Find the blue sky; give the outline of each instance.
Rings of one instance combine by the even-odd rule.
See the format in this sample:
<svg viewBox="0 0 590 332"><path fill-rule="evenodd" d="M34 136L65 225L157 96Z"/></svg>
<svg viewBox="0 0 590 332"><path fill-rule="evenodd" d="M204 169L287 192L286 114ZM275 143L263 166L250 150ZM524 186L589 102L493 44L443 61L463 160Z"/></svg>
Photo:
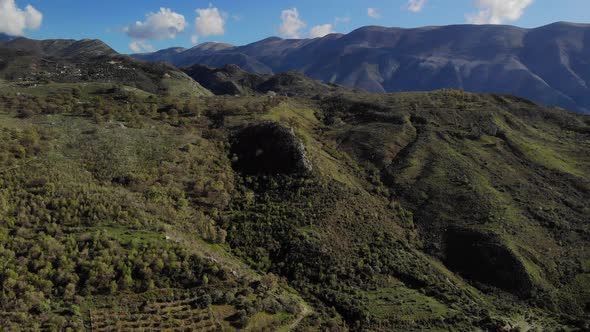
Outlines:
<svg viewBox="0 0 590 332"><path fill-rule="evenodd" d="M586 23L590 21L590 0L514 0L512 5L506 5L507 0L294 0L290 1L262 0L222 0L212 1L190 0L143 0L139 1L119 0L84 1L76 0L0 0L0 32L7 32L7 19L2 19L2 12L11 19L19 16L6 12L10 10L17 10L24 20L10 24L22 24L11 31L21 30L25 36L36 39L59 38L100 38L121 53L131 53L130 45L137 50L146 51L174 46L191 47L195 42L218 41L241 45L274 35L301 38L333 32L347 33L361 26L372 25L411 27L430 25L460 24L469 22L484 23L501 23L529 27L535 27L558 21L568 21ZM198 32L195 23L196 16L201 16ZM157 13L150 19L145 16L150 13ZM198 14L195 9L206 9ZM12 3L13 9L5 7ZM27 9L29 4L35 9ZM42 19L36 12L43 14ZM167 9L161 13L160 8Z"/></svg>

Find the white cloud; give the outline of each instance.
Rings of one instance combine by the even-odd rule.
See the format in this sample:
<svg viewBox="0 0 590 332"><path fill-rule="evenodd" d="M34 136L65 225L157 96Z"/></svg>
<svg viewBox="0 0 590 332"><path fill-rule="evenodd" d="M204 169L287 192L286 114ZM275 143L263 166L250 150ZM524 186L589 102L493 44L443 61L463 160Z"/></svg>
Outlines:
<svg viewBox="0 0 590 332"><path fill-rule="evenodd" d="M381 17L381 16L377 9L373 8L367 8L367 15L372 18L377 19Z"/></svg>
<svg viewBox="0 0 590 332"><path fill-rule="evenodd" d="M199 40L199 36L197 35L193 35L191 38L191 43L196 45L197 44Z"/></svg>
<svg viewBox="0 0 590 332"><path fill-rule="evenodd" d="M210 36L216 36L223 35L225 32L224 25L225 27L225 20L218 8L212 7L202 9L197 9L196 11L198 15L195 20L195 24L197 35L205 37Z"/></svg>
<svg viewBox="0 0 590 332"><path fill-rule="evenodd" d="M287 9L282 11L281 15L282 23L279 29L279 33L290 38L299 38L300 30L306 27L306 23L300 19L298 10L296 8Z"/></svg>
<svg viewBox="0 0 590 332"><path fill-rule="evenodd" d="M311 38L316 38L323 37L329 34L334 33L333 26L332 24L322 24L324 25L319 25L315 26L311 29L309 34Z"/></svg>
<svg viewBox="0 0 590 332"><path fill-rule="evenodd" d="M177 34L183 32L188 25L183 15L174 12L170 9L166 8L160 8L160 11L156 13L148 13L144 22L139 21L126 27L123 29L129 37L140 40L153 39L171 39L175 38Z"/></svg>
<svg viewBox="0 0 590 332"><path fill-rule="evenodd" d="M535 0L476 0L476 4L479 8L479 12L472 14L467 14L466 19L469 23L478 24L501 24L507 21L514 21L519 19L524 13L525 9L531 5Z"/></svg>
<svg viewBox="0 0 590 332"><path fill-rule="evenodd" d="M30 5L26 5L28 6L25 9L25 17L26 25L27 29L36 29L40 27L43 19L43 14Z"/></svg>
<svg viewBox="0 0 590 332"><path fill-rule="evenodd" d="M14 0L0 0L0 33L4 33L15 36L20 36L24 34L24 30L36 29L40 27L43 18L43 14L30 5L26 6L24 10L18 8Z"/></svg>
<svg viewBox="0 0 590 332"><path fill-rule="evenodd" d="M135 53L144 53L151 52L155 51L154 47L150 44L143 40L137 40L135 41L134 41L129 44L129 48Z"/></svg>
<svg viewBox="0 0 590 332"><path fill-rule="evenodd" d="M427 0L408 0L407 7L406 5L407 10L411 11L416 13L422 11L422 10L426 4Z"/></svg>

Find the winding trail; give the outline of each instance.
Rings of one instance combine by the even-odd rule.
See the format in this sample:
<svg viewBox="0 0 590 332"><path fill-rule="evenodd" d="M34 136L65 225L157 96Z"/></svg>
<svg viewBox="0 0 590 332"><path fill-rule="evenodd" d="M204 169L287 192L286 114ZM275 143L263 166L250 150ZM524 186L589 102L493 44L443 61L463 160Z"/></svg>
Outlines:
<svg viewBox="0 0 590 332"><path fill-rule="evenodd" d="M296 329L303 319L310 315L313 311L306 302L301 299L303 301L299 304L301 305L301 311L293 322L286 327L287 332L288 331L293 331Z"/></svg>

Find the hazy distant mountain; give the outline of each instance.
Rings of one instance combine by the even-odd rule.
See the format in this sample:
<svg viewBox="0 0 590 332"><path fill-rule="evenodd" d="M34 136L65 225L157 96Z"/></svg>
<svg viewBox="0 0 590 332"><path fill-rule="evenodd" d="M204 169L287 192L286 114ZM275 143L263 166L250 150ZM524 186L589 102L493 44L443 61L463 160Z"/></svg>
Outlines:
<svg viewBox="0 0 590 332"><path fill-rule="evenodd" d="M14 36L9 35L2 33L0 33L0 42L10 41L11 40L15 38Z"/></svg>
<svg viewBox="0 0 590 332"><path fill-rule="evenodd" d="M18 38L1 43L2 47L20 50L28 52L38 56L58 57L95 56L106 56L119 54L102 41L94 39L70 40L60 39L38 40L34 40L22 37Z"/></svg>
<svg viewBox="0 0 590 332"><path fill-rule="evenodd" d="M534 29L525 29L511 26L489 25L460 25L406 29L371 26L358 29L346 35L334 34L315 39L291 40L274 37L243 46L210 43L185 50L165 50L149 54L133 55L139 58L152 61L166 61L179 66L185 66L198 63L216 67L221 67L227 64L236 64L248 71L266 74L295 70L301 71L312 78L377 92L427 90L454 88L478 92L494 92L515 94L544 104L561 106L575 111L590 112L590 25L560 22Z"/></svg>

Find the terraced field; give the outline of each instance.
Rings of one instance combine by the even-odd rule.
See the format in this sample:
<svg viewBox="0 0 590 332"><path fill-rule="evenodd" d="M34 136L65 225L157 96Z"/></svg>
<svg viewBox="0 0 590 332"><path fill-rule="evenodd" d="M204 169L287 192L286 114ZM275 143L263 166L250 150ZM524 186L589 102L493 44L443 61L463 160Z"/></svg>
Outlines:
<svg viewBox="0 0 590 332"><path fill-rule="evenodd" d="M177 295L171 302L160 298L153 301L137 299L128 300L116 307L97 308L90 311L91 330L99 332L118 331L165 331L169 332L192 331L201 331L205 332L224 331L209 308L203 308L198 297L192 297L189 293Z"/></svg>

